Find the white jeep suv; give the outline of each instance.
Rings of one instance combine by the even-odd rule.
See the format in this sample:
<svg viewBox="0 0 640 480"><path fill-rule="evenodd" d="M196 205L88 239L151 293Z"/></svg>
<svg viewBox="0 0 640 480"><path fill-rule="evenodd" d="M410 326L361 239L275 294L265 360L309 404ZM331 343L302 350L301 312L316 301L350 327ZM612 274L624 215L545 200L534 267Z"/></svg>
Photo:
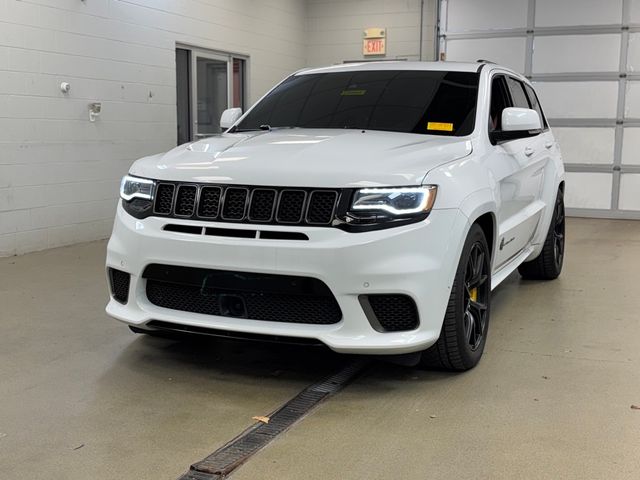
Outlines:
<svg viewBox="0 0 640 480"><path fill-rule="evenodd" d="M300 71L283 80L242 116L236 109L223 112L221 123L224 133L136 161L121 183L121 196L106 260L111 296L106 312L141 333L184 332L306 343L320 343L344 353L413 355L423 365L455 370L471 369L480 360L487 336L491 290L517 268L524 278L553 279L561 272L564 249L564 173L560 152L529 80L505 67L482 61L478 63L387 62L343 65Z"/></svg>

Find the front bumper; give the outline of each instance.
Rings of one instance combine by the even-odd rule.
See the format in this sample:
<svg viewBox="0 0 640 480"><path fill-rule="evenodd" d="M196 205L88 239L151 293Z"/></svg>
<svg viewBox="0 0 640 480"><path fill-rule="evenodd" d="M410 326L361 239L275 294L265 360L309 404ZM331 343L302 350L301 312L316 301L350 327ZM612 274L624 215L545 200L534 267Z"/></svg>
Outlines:
<svg viewBox="0 0 640 480"><path fill-rule="evenodd" d="M168 223L203 226L205 222L151 217L140 221L128 214L119 205L107 253L107 266L130 273L131 279L128 302L124 305L111 298L106 310L109 315L128 324L144 328L146 323L155 320L190 326L264 335L317 339L338 353L401 354L422 350L433 344L439 336L453 278L468 225L466 217L457 209L434 210L426 220L415 224L383 230L360 233L348 233L335 228L260 226L261 230L303 232L309 237L309 241L253 239L204 236L164 231L163 226ZM154 263L202 268L313 277L321 280L330 288L342 311L343 317L339 323L328 325L295 324L199 314L158 307L147 300L145 280L141 275L146 266ZM416 330L399 332L378 332L372 327L358 299L359 295L406 294L413 298L417 306L420 324ZM256 229L255 225L232 225L225 223L206 222L206 226L242 229Z"/></svg>

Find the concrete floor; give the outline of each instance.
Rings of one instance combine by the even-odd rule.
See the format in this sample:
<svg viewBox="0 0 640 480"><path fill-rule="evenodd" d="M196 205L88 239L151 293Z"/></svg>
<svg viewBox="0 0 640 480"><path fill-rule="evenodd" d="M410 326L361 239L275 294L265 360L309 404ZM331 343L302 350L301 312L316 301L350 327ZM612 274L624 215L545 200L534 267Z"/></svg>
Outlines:
<svg viewBox="0 0 640 480"><path fill-rule="evenodd" d="M368 372L267 447L233 475L233 479L462 479L636 479L640 477L640 411L629 408L640 403L640 325L638 291L640 280L640 222L569 219L568 252L562 277L553 283L526 282L513 275L494 293L490 333L484 358L477 368L459 376L376 363ZM0 479L174 479L193 462L201 459L253 423L251 416L267 414L307 385L336 369L345 359L325 350L205 341L183 343L134 335L102 312L107 298L103 269L104 241L0 260Z"/></svg>

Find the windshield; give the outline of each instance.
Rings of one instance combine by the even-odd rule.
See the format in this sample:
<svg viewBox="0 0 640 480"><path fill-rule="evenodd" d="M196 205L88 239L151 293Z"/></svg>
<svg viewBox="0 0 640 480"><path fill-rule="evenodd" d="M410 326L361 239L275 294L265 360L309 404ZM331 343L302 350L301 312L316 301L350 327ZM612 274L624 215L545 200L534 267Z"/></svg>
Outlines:
<svg viewBox="0 0 640 480"><path fill-rule="evenodd" d="M364 71L297 75L287 79L270 93L251 110L234 131L242 131L280 127L321 128L349 128L436 135L462 136L470 134L474 129L479 73L464 72L389 70L383 71Z"/></svg>

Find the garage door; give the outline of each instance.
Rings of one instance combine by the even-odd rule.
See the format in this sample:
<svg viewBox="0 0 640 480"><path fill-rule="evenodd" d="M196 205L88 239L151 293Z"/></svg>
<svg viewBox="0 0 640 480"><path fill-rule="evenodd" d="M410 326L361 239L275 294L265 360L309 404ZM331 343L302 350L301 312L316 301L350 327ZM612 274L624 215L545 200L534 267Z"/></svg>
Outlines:
<svg viewBox="0 0 640 480"><path fill-rule="evenodd" d="M640 218L640 0L441 0L439 7L440 58L448 60L471 61L486 59L506 65L524 74L532 80L543 102L543 106L562 149L567 172L566 200L570 215L618 218Z"/></svg>

